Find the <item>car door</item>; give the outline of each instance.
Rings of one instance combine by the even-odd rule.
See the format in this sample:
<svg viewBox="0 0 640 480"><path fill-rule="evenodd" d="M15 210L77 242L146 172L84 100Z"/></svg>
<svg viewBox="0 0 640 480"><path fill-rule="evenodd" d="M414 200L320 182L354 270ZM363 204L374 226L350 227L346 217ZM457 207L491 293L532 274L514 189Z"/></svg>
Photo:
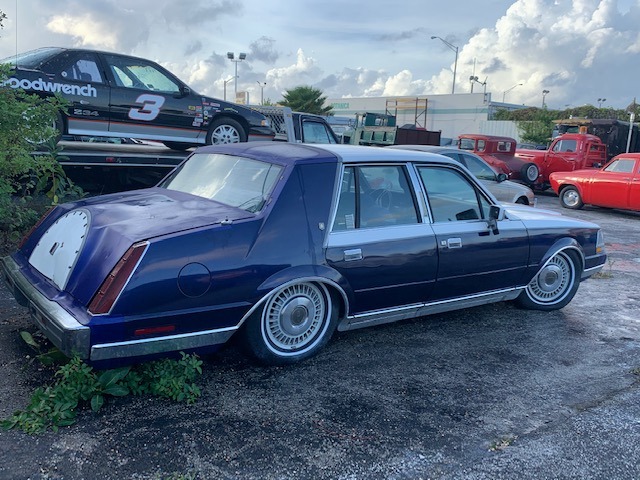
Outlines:
<svg viewBox="0 0 640 480"><path fill-rule="evenodd" d="M191 93L190 89L167 71L155 63L139 58L110 54L102 54L111 84L111 93L110 110L111 118L109 129L116 136L130 136L151 139L185 142L195 142L204 135L202 128L204 117L202 99Z"/></svg>
<svg viewBox="0 0 640 480"><path fill-rule="evenodd" d="M606 167L595 174L589 183L591 183L583 201L589 203L596 205L613 208L620 208L624 209L629 208L630 195L636 160L632 159L619 158L609 163Z"/></svg>
<svg viewBox="0 0 640 480"><path fill-rule="evenodd" d="M629 196L629 209L640 211L640 159L636 159L631 182Z"/></svg>
<svg viewBox="0 0 640 480"><path fill-rule="evenodd" d="M338 143L333 131L330 129L329 125L312 117L307 117L300 114L301 130L302 131L301 142L304 143L333 144Z"/></svg>
<svg viewBox="0 0 640 480"><path fill-rule="evenodd" d="M42 70L50 76L53 81L61 85L60 91L62 95L70 104L67 110L68 133L78 135L91 135L108 131L109 119L109 106L110 90L102 67L96 54L92 52L84 51L65 50L41 66Z"/></svg>
<svg viewBox="0 0 640 480"><path fill-rule="evenodd" d="M499 221L495 230L489 228L487 220L491 204L479 188L458 169L437 165L421 165L416 168L426 194L438 249L438 265L436 283L432 296L434 300L446 299L512 288L521 284L528 263L529 241L526 229L520 220L507 218Z"/></svg>
<svg viewBox="0 0 640 480"><path fill-rule="evenodd" d="M437 248L433 231L428 223L423 223L416 204L416 198L409 183L407 165L353 165L344 167L340 192L326 251L326 262L341 274L349 286L353 296L350 300L350 314L414 304L427 300L433 287L437 270Z"/></svg>
<svg viewBox="0 0 640 480"><path fill-rule="evenodd" d="M577 160L579 159L580 155L577 151L579 146L577 140L573 139L556 139L545 156L544 167L544 171L548 173L556 171L572 171L576 169Z"/></svg>

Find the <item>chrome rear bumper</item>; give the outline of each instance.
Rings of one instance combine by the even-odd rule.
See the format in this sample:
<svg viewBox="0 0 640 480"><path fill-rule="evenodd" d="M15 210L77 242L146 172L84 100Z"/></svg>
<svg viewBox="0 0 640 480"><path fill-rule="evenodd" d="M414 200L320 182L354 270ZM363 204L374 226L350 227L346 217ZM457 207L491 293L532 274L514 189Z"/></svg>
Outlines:
<svg viewBox="0 0 640 480"><path fill-rule="evenodd" d="M90 354L90 329L80 323L63 308L59 304L48 299L28 281L13 258L7 256L2 258L0 264L3 278L16 299L22 305L28 307L32 318L36 324L56 347L66 355L70 357L76 355L83 359L88 359Z"/></svg>

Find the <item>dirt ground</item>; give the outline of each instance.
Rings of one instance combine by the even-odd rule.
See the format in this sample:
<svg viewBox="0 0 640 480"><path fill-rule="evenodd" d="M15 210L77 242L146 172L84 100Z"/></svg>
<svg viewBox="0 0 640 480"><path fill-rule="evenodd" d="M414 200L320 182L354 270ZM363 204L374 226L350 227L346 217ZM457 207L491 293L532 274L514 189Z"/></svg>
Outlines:
<svg viewBox="0 0 640 480"><path fill-rule="evenodd" d="M640 478L640 354L640 214L593 208L575 212L560 209L556 196L540 195L539 204L602 225L610 260L601 277L583 283L572 303L561 311L546 313L519 310L510 304L497 304L336 335L320 355L299 365L279 368L256 367L232 345L216 355L205 358L201 400L190 406L150 397L113 399L97 414L81 411L77 425L32 437L18 431L0 431L0 479L334 479L633 479ZM51 379L51 373L28 359L32 353L19 337L19 331L30 326L26 310L16 305L4 286L0 286L0 417L5 417L26 405L33 389Z"/></svg>

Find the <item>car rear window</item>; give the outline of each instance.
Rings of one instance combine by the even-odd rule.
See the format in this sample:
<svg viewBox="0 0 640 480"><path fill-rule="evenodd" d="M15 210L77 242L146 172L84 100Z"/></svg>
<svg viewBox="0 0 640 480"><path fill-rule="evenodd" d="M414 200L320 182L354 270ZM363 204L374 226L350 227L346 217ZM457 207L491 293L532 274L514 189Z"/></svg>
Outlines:
<svg viewBox="0 0 640 480"><path fill-rule="evenodd" d="M0 63L7 63L13 65L17 65L24 68L37 69L45 61L49 59L56 54L62 51L62 49L50 47L51 48L42 48L7 57L1 60Z"/></svg>
<svg viewBox="0 0 640 480"><path fill-rule="evenodd" d="M270 163L232 155L195 153L159 186L172 190L188 193L219 202L231 206L240 208L253 213L259 212L267 202L275 186L283 171L283 166Z"/></svg>

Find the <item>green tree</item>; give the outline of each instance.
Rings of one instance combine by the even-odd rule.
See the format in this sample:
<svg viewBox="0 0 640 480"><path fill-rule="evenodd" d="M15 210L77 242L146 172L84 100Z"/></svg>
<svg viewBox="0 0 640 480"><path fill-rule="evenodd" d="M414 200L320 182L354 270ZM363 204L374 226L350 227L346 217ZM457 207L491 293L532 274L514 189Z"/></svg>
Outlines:
<svg viewBox="0 0 640 480"><path fill-rule="evenodd" d="M332 106L323 107L326 97L321 90L308 86L300 86L286 91L284 95L284 100L280 102L281 105L289 107L295 111L321 115L332 115Z"/></svg>
<svg viewBox="0 0 640 480"><path fill-rule="evenodd" d="M43 140L53 138L57 133L54 127L55 119L63 105L61 100L53 97L46 100L34 95L26 94L23 90L4 87L0 87L0 251L7 251L35 221L43 209L68 197L69 192L74 197L82 196L82 192L69 181L57 160L61 150L53 142L38 155L31 154L37 147L31 142L35 139ZM10 71L9 65L0 65L0 83L6 79Z"/></svg>

